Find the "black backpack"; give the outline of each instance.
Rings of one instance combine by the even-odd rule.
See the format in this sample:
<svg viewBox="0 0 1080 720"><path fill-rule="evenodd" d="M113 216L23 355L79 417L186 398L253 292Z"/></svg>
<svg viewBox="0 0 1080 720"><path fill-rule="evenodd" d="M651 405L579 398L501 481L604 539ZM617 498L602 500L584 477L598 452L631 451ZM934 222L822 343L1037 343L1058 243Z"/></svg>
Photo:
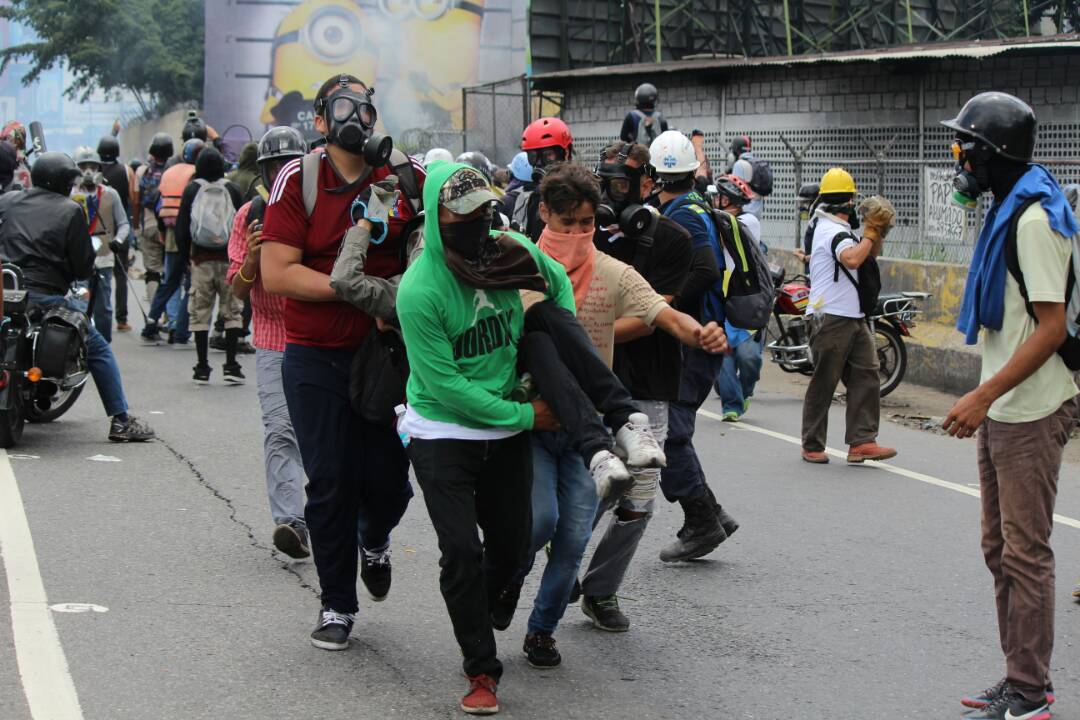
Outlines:
<svg viewBox="0 0 1080 720"><path fill-rule="evenodd" d="M1065 293L1067 326L1068 330L1066 338L1057 351L1070 371L1080 371L1080 340L1074 332L1080 319L1077 310L1080 305L1080 291L1077 287L1074 260L1071 256ZM1006 267L1015 280L1029 316L1037 322L1037 318L1030 302L1026 285L1019 263L1017 243L1018 224L1021 217L1031 205L1039 202L1038 198L1026 200L1011 218L1006 238L1005 251ZM1073 238L1073 247L1075 254L1078 240Z"/></svg>
<svg viewBox="0 0 1080 720"><path fill-rule="evenodd" d="M845 231L839 233L832 239L831 248L834 264L834 282L839 282L839 275L841 271L857 289L860 311L868 318L872 316L876 310L881 288L880 270L874 257L869 256L857 270L857 279L846 266L844 266L836 256L837 247L844 239L851 239L857 243L861 240L850 232Z"/></svg>

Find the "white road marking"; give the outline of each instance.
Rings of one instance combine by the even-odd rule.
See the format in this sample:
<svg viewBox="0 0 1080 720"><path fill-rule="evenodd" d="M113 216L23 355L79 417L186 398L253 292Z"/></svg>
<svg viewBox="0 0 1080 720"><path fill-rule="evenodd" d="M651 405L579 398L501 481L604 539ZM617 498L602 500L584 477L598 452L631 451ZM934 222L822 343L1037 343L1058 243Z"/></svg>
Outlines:
<svg viewBox="0 0 1080 720"><path fill-rule="evenodd" d="M114 456L110 456L101 454L97 454L97 455L86 458L87 460L101 462L123 462L120 458Z"/></svg>
<svg viewBox="0 0 1080 720"><path fill-rule="evenodd" d="M16 657L24 692L33 720L82 720L83 716L78 698L48 605L30 531L16 480L6 453L0 449L0 558L4 562L11 608L12 630Z"/></svg>
<svg viewBox="0 0 1080 720"><path fill-rule="evenodd" d="M866 461L866 465L879 468L888 472L925 483L978 498L980 494L978 489L900 467L884 462ZM737 423L725 423L730 427L740 430L754 432L801 447L802 439L741 421ZM1054 520L1059 524L1080 530L1080 520L1055 513ZM699 408L698 414L722 423L722 415ZM846 461L847 456L846 452L826 447L826 454Z"/></svg>
<svg viewBox="0 0 1080 720"><path fill-rule="evenodd" d="M108 607L90 603L60 603L49 606L49 609L54 612L79 614L88 612L103 613L108 612Z"/></svg>

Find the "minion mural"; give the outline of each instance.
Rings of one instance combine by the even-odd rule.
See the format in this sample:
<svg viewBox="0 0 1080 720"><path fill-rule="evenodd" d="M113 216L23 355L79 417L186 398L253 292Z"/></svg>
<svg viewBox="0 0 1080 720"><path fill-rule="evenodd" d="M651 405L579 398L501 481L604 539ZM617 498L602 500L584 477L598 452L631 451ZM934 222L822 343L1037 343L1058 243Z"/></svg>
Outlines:
<svg viewBox="0 0 1080 720"><path fill-rule="evenodd" d="M258 122L264 126L287 125L298 128L308 137L314 137L312 100L320 84L335 73L349 73L365 80L376 89L380 130L390 133L415 128L461 129L461 87L477 82L479 53L486 0L303 0L279 21L272 38L270 56L270 74Z"/></svg>

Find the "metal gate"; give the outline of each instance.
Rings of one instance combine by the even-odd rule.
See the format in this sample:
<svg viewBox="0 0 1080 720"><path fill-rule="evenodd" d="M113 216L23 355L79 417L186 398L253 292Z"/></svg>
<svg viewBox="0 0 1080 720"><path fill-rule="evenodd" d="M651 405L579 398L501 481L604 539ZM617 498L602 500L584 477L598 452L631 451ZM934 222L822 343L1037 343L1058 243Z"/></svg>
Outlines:
<svg viewBox="0 0 1080 720"><path fill-rule="evenodd" d="M514 155L519 152L522 133L525 127L535 118L558 114L561 109L561 96L556 93L535 91L531 90L528 77L524 75L486 84L462 88L462 127L460 143L463 151L478 151L484 153L490 161L501 166L508 165Z"/></svg>

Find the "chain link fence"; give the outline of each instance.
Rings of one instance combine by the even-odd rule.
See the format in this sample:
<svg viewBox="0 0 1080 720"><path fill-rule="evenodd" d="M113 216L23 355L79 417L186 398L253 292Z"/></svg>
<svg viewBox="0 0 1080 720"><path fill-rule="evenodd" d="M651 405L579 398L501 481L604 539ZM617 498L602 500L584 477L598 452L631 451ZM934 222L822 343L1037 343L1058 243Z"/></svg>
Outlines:
<svg viewBox="0 0 1080 720"><path fill-rule="evenodd" d="M506 166L520 150L521 137L524 129L532 120L541 117L557 115L561 109L561 94L531 90L526 75L462 89L462 132L454 145L447 144L442 147L460 147L464 151L478 151L484 153L490 161L500 166Z"/></svg>

